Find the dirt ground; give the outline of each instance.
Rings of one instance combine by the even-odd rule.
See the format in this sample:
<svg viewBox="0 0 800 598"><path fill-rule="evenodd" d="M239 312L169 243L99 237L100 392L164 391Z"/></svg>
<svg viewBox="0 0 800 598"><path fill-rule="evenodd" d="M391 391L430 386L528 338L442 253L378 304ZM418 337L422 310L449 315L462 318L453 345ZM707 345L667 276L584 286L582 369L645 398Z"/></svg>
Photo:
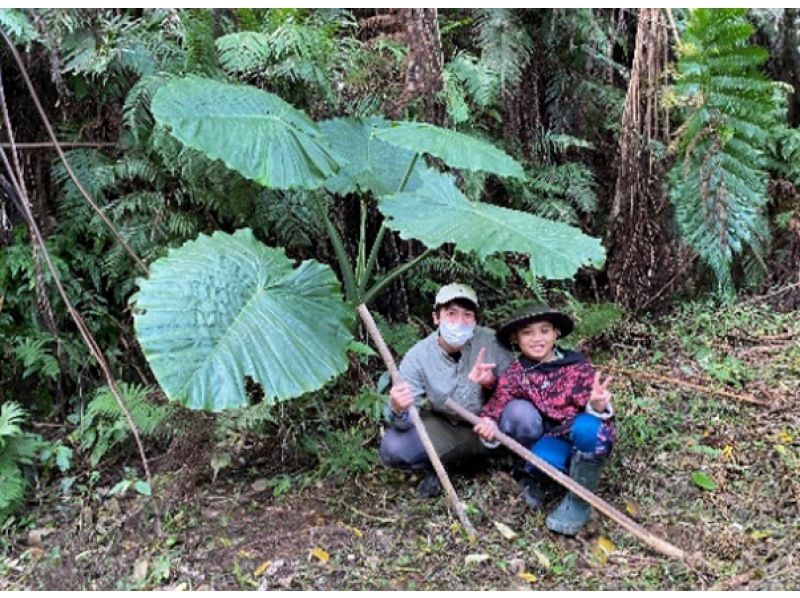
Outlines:
<svg viewBox="0 0 800 598"><path fill-rule="evenodd" d="M800 392L800 317L782 316L764 321L757 313L736 313L729 328L717 321L714 336L702 332L703 323L673 324L646 346L640 336L654 332L635 328L614 341L612 365L643 374L710 385L732 393L727 397L619 373L615 393L621 439L601 481L598 494L652 532L688 552L699 552L707 562L696 568L658 554L597 512L576 539L554 535L544 527L544 514L527 509L510 474L514 459L503 455L474 472L452 472L453 483L480 535L472 544L440 498L420 501L413 493L418 477L376 466L367 473L296 486L277 498L256 467L224 470L214 482L209 468L159 473L152 498L130 495L62 498L56 490L40 492L30 507L37 514L29 529L5 531L6 552L0 561L0 589L76 590L93 589L293 589L354 590L379 589L696 590L707 589L800 590L800 416L797 409ZM713 352L694 351L687 338ZM753 397L764 405L750 404L741 397Z"/></svg>

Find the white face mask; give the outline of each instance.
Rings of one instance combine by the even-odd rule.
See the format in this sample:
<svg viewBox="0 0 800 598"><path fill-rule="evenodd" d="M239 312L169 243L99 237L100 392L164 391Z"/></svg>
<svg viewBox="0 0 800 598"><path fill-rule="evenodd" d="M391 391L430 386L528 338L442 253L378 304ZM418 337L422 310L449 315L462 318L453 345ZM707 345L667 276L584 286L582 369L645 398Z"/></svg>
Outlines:
<svg viewBox="0 0 800 598"><path fill-rule="evenodd" d="M441 320L439 326L439 331L440 335L445 342L452 347L460 347L464 345L474 336L475 324L467 324L451 323Z"/></svg>

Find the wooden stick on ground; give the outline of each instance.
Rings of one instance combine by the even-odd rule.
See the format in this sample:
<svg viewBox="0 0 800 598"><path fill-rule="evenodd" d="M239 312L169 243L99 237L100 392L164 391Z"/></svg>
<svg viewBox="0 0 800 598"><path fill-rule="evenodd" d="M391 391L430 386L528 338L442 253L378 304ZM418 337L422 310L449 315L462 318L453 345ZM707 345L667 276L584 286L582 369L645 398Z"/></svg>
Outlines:
<svg viewBox="0 0 800 598"><path fill-rule="evenodd" d="M764 401L758 399L749 394L743 393L739 394L724 390L684 381L679 379L653 374L646 373L607 365L594 366L600 370L635 378L673 386L680 386L703 393L714 394L734 399L738 401L758 405L764 407L770 407L772 403Z"/></svg>
<svg viewBox="0 0 800 598"><path fill-rule="evenodd" d="M679 559L691 566L698 566L702 564L703 560L699 554L690 554L675 546L659 538L600 498L537 456L510 437L498 430L495 434L495 439L520 457L532 464L555 481L580 497L597 510L619 524L625 529L658 552L664 555ZM444 405L473 425L479 423L479 417L470 412L450 399Z"/></svg>
<svg viewBox="0 0 800 598"><path fill-rule="evenodd" d="M473 542L478 535L468 519L445 470L433 446L415 405L409 407L409 415L426 451L428 457L446 493L447 498L457 514L459 520ZM365 305L361 304L356 309L379 352L391 376L393 385L398 385L403 383L394 359L389 350L369 311Z"/></svg>

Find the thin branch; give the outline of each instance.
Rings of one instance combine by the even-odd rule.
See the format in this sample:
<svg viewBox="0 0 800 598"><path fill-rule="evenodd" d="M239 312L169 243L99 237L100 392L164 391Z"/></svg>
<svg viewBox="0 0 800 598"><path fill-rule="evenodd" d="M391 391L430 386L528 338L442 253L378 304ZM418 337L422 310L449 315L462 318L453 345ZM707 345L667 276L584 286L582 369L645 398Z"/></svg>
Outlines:
<svg viewBox="0 0 800 598"><path fill-rule="evenodd" d="M138 257L107 216L91 198L74 173L58 141L29 76L19 53L4 31L0 27L0 33L14 58L50 138L70 177L82 195L121 244L143 272L147 275L149 270L142 260Z"/></svg>
<svg viewBox="0 0 800 598"><path fill-rule="evenodd" d="M733 399L738 401L752 404L764 407L771 407L770 402L760 400L749 394L743 393L739 394L724 390L685 381L676 378L646 373L628 369L605 365L599 365L595 367L600 370L622 375L636 379L653 382L670 386L678 386L697 391L706 394L714 394Z"/></svg>
<svg viewBox="0 0 800 598"><path fill-rule="evenodd" d="M89 147L93 148L108 147L116 147L118 143L112 142L68 142L60 141L56 143L50 142L22 142L16 143L16 149L54 149L59 146L63 148L76 148ZM7 148L11 148L11 143L2 142L0 147Z"/></svg>
<svg viewBox="0 0 800 598"><path fill-rule="evenodd" d="M667 15L675 41L676 46L680 46L680 40L676 24L673 17L671 8L665 8Z"/></svg>

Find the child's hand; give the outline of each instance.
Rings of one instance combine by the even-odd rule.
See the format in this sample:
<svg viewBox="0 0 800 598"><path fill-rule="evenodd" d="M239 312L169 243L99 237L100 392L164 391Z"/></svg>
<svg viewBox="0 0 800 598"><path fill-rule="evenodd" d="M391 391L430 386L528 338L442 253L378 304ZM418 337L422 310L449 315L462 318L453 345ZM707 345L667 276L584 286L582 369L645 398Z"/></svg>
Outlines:
<svg viewBox="0 0 800 598"><path fill-rule="evenodd" d="M491 418L485 417L481 417L478 423L474 425L473 431L485 440L490 441L494 440L494 437L498 429L496 423Z"/></svg>
<svg viewBox="0 0 800 598"><path fill-rule="evenodd" d="M613 379L611 376L607 377L605 381L602 382L599 371L595 375L589 400L589 404L594 411L598 413L604 413L606 410L611 397L611 394L608 387Z"/></svg>
<svg viewBox="0 0 800 598"><path fill-rule="evenodd" d="M484 363L483 360L485 352L485 347L482 347L479 351L475 364L469 374L468 379L472 382L488 388L495 384L496 378L492 370L496 367L496 363Z"/></svg>

